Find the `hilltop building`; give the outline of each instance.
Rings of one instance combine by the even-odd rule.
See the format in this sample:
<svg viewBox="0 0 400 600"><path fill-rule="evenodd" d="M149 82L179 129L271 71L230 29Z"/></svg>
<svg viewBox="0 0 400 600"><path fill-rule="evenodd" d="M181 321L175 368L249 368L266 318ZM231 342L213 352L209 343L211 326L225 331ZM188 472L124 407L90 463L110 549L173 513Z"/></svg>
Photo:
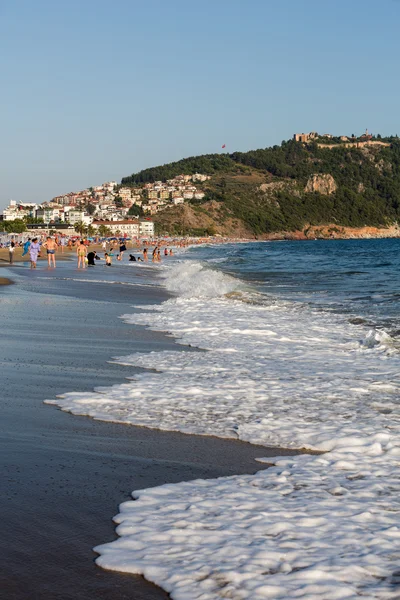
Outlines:
<svg viewBox="0 0 400 600"><path fill-rule="evenodd" d="M310 141L319 137L317 132L311 132L309 133L295 133L293 137L294 141L306 143Z"/></svg>

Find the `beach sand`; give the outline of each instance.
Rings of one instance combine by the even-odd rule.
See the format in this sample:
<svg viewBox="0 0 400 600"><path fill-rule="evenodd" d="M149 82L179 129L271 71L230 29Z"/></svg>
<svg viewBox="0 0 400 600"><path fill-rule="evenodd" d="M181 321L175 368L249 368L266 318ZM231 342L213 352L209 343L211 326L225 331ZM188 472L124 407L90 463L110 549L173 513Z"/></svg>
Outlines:
<svg viewBox="0 0 400 600"><path fill-rule="evenodd" d="M103 571L95 566L92 547L116 538L111 516L117 513L119 503L129 499L131 491L165 483L243 473L254 473L261 467L253 458L284 454L285 450L261 448L248 444L215 438L185 435L97 421L83 417L76 417L44 404L43 400L66 391L87 391L96 386L110 386L134 374L134 369L106 362L113 356L162 349L180 349L171 337L121 322L117 316L134 310L131 306L161 301L167 297L161 289L106 283L86 283L85 278L101 279L112 276L100 267L80 272L67 262L55 270L30 270L21 266L7 270L6 276L15 280L16 285L1 287L2 341L0 348L0 403L2 418L0 422L1 463L2 479L5 483L0 499L2 534L0 538L0 589L7 600L37 599L125 599L146 600L168 598L163 591L139 577Z"/></svg>

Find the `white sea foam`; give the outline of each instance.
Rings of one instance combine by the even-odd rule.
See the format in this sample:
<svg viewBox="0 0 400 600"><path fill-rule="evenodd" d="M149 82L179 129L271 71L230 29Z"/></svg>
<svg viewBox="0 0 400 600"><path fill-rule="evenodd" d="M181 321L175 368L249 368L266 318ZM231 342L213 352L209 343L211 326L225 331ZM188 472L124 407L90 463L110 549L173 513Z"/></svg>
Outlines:
<svg viewBox="0 0 400 600"><path fill-rule="evenodd" d="M173 269L166 270L165 286L170 291L184 298L199 297L218 297L238 289L239 285L238 280L231 277L220 272L216 272L210 269L204 268L202 264L196 261L178 262Z"/></svg>
<svg viewBox="0 0 400 600"><path fill-rule="evenodd" d="M166 270L167 287L181 295L145 313L122 316L127 322L145 324L154 329L172 332L183 343L202 348L207 352L157 352L118 358L116 362L158 370L137 375L131 382L90 393L72 393L53 401L64 410L101 419L193 433L233 437L260 444L323 450L326 454L268 459L274 466L253 476L241 476L163 486L133 493L136 501L123 503L117 517L119 540L95 548L100 555L96 562L104 568L142 574L168 591L174 600L295 598L318 599L399 598L400 544L400 481L399 474L400 446L399 357L385 352L391 341L379 332L371 334L337 316L278 302L259 304L235 300L232 293L243 287L234 279L190 262Z"/></svg>

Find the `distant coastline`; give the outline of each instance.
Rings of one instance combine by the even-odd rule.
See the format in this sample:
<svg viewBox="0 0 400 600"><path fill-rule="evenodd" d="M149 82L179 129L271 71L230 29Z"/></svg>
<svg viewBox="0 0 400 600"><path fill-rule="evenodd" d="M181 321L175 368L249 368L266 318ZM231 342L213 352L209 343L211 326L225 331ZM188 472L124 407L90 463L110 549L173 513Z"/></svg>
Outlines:
<svg viewBox="0 0 400 600"><path fill-rule="evenodd" d="M400 227L396 225L389 226L385 228L380 228L368 226L357 228L340 226L333 224L326 225L310 226L298 231L279 232L267 234L259 239L272 240L280 240L284 239L291 240L310 240L321 239L325 240L332 239L373 239L396 238L400 238Z"/></svg>

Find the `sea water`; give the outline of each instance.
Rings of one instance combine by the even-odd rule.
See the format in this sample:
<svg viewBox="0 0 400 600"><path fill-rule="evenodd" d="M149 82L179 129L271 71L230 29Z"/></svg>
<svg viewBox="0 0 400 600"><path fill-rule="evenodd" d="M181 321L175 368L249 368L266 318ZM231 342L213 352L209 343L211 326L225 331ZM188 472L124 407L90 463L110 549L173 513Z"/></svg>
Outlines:
<svg viewBox="0 0 400 600"><path fill-rule="evenodd" d="M96 547L100 567L142 574L168 591L175 600L298 598L333 600L339 598L400 598L400 445L399 260L400 240L350 240L235 244L194 248L160 266L164 284L175 297L142 313L121 315L126 322L144 324L153 329L170 332L183 344L198 347L205 352L158 352L114 358L118 363L143 367L149 370L123 384L86 393L74 392L52 402L75 414L169 430L229 437L264 445L308 449L317 453L286 457L267 459L273 466L256 474L170 485L133 492L134 501L122 504L117 517L119 540Z"/></svg>

